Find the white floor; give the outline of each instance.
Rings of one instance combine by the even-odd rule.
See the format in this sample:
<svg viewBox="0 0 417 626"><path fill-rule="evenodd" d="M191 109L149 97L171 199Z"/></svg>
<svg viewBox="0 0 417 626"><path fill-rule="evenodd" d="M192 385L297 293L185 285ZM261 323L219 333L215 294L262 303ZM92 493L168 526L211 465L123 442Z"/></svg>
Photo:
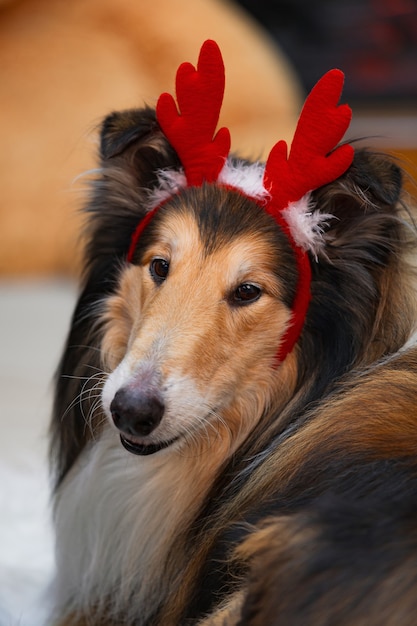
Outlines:
<svg viewBox="0 0 417 626"><path fill-rule="evenodd" d="M4 282L0 283L0 626L44 626L48 602L46 588L53 571L53 546L50 520L47 460L47 435L51 403L51 380L58 361L68 327L75 299L75 289L72 284L60 282Z"/></svg>

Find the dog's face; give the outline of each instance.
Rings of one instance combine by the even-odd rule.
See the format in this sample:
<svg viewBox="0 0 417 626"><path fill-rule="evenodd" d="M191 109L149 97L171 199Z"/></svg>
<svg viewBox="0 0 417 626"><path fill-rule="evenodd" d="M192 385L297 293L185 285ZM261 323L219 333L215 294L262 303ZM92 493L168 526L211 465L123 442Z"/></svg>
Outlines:
<svg viewBox="0 0 417 626"><path fill-rule="evenodd" d="M414 318L415 298L409 287L410 269L404 260L404 252L412 244L400 218L401 173L391 161L363 150L356 153L354 163L343 177L317 190L312 197L314 210L333 216L323 233L323 252L312 263L311 297L301 336L294 349L278 367L275 357L290 320L299 280L295 255L287 236L261 206L238 191L215 184L184 188L161 205L140 235L132 258L130 253L132 237L160 189L159 172L180 171L180 160L161 132L151 108L110 115L103 124L101 138L101 167L93 185L88 219L83 288L78 301L59 374L54 403L53 452L59 485L88 442L97 439L102 428L119 430L126 448L133 453L162 458L166 453L204 446L225 459L258 424L255 437L246 439L252 455L290 423L304 403L314 402L342 375L357 364L368 363L398 349L408 339ZM96 392L104 384L99 404Z"/></svg>
<svg viewBox="0 0 417 626"><path fill-rule="evenodd" d="M121 441L128 451L140 455L159 453L163 448L182 449L186 446L227 446L232 449L242 441L258 422L268 405L287 401L295 383L295 369L292 357L277 367L275 357L280 340L289 322L291 301L296 281L293 254L285 238L268 215L254 203L236 192L208 185L188 190L163 205L151 221L139 242L134 263L122 268L117 292L106 303L105 330L102 345L103 358L110 372L103 390L103 406L111 425L120 431Z"/></svg>

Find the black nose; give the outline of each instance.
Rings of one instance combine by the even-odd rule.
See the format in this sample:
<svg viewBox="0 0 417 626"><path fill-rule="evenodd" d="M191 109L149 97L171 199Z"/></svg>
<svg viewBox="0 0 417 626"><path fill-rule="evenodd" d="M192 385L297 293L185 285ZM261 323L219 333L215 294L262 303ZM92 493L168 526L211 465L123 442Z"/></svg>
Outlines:
<svg viewBox="0 0 417 626"><path fill-rule="evenodd" d="M122 432L135 436L144 436L148 435L157 427L161 420L165 409L164 405L160 398L154 393L147 393L142 390L138 390L134 388L125 387L118 390L115 395L110 407L111 414L115 425Z"/></svg>

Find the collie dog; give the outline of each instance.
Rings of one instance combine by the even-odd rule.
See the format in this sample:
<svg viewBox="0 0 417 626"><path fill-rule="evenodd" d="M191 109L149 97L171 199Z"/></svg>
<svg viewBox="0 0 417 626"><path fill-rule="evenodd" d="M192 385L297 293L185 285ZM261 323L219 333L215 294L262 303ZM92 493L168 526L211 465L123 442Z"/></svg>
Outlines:
<svg viewBox="0 0 417 626"><path fill-rule="evenodd" d="M56 382L51 451L55 478L54 505L57 568L54 623L63 626L163 626L384 625L415 625L417 612L417 351L409 340L415 328L416 304L412 258L416 240L403 194L401 170L388 157L360 148L342 174L312 191L308 207L327 217L320 228L321 245L308 254L311 271L310 297L300 332L285 355L276 353L287 336L301 271L290 237L250 193L213 181L178 186L174 174L183 164L152 108L110 114L101 127L100 169L93 184L87 211L85 269L82 286ZM232 159L234 176L249 177L262 166ZM171 194L161 192L168 177Z"/></svg>

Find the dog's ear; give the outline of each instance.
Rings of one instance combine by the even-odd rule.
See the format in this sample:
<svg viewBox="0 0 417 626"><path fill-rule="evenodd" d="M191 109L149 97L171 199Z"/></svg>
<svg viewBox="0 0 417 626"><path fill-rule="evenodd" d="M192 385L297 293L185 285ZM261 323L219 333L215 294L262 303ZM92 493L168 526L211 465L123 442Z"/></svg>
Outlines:
<svg viewBox="0 0 417 626"><path fill-rule="evenodd" d="M136 178L139 178L141 186L152 186L155 180L155 171L169 167L178 167L179 163L177 155L171 147L162 132L157 121L154 109L146 107L142 109L133 109L113 113L106 117L102 125L100 135L100 150L101 164L104 169L116 167L125 170L136 170Z"/></svg>
<svg viewBox="0 0 417 626"><path fill-rule="evenodd" d="M84 231L85 243L85 266L87 270L103 262L115 267L120 265L120 260L126 257L134 230L146 213L149 201L149 193L158 183L158 170L179 167L178 157L159 127L154 110L150 108L143 108L112 113L103 121L100 132L99 167L91 181L90 199L85 209L87 217Z"/></svg>
<svg viewBox="0 0 417 626"><path fill-rule="evenodd" d="M345 174L312 194L315 210L334 217L327 217L323 230L323 244L316 257L311 259L312 278L311 287L312 296L300 345L300 357L304 362L305 372L315 369L316 383L314 394L325 388L330 379L334 380L357 363L376 360L391 352L395 352L408 338L414 319L414 294L410 294L410 269L407 259L409 251L415 248L413 231L407 227L404 217L407 210L402 200L402 180L401 171L390 157L358 149L352 164Z"/></svg>
<svg viewBox="0 0 417 626"><path fill-rule="evenodd" d="M379 204L392 205L397 203L401 194L403 177L401 170L389 156L383 154L373 153L366 150L357 151L352 165L346 176L347 183L361 190L368 198L370 202Z"/></svg>
<svg viewBox="0 0 417 626"><path fill-rule="evenodd" d="M390 157L365 150L357 150L352 165L342 177L315 192L314 199L317 209L335 216L328 223L329 227L325 234L325 255L330 258L336 247L348 245L351 251L356 247L363 248L368 240L390 248L395 235L396 228L390 233L390 229L397 220L400 213L399 201L402 193L402 171Z"/></svg>
<svg viewBox="0 0 417 626"><path fill-rule="evenodd" d="M85 231L87 237L86 256L88 265L103 255L110 259L125 258L129 247L131 237L137 225L146 213L149 200L149 193L158 183L158 170L180 167L178 157L161 130L156 118L155 111L148 107L141 109L135 109L112 113L102 123L100 135L100 162L99 175L92 180L90 201L86 208L88 218Z"/></svg>
<svg viewBox="0 0 417 626"><path fill-rule="evenodd" d="M136 142L145 140L153 134L158 131L158 125L156 120L155 111L149 108L143 109L135 109L118 112L114 112L107 116L102 124L100 136L101 141L100 146L101 157L105 160L113 158L120 155L132 145Z"/></svg>

